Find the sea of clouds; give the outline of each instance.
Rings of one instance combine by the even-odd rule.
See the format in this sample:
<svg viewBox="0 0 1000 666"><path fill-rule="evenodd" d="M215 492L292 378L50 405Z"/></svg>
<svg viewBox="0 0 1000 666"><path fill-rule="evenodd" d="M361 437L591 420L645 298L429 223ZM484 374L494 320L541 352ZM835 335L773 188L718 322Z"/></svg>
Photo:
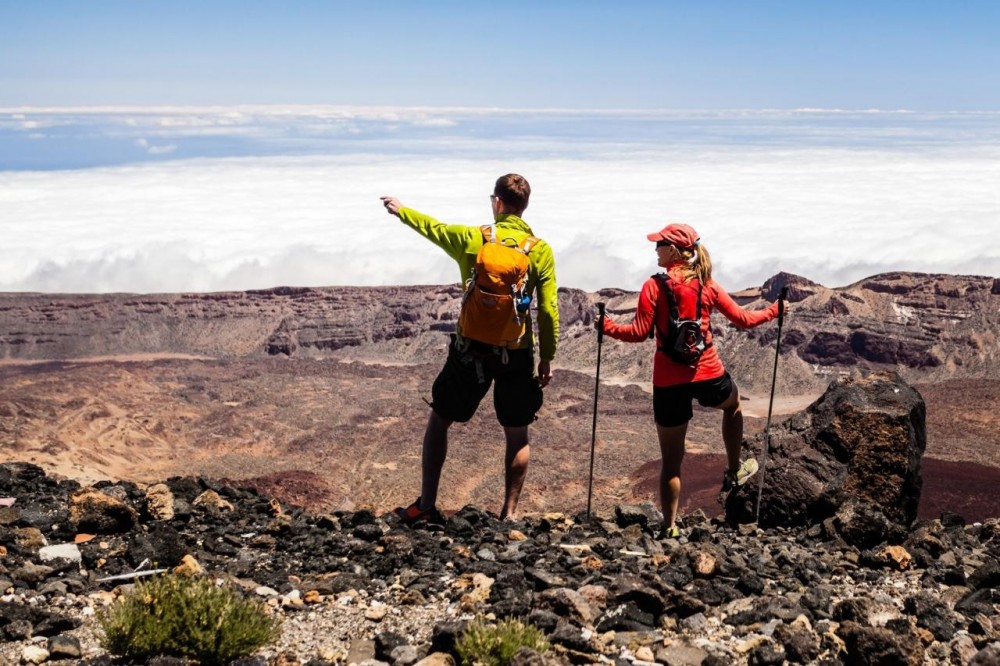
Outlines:
<svg viewBox="0 0 1000 666"><path fill-rule="evenodd" d="M789 111L690 112L292 107L146 108L0 109L0 291L87 292L165 292L251 289L278 286L433 284L458 281L458 270L445 254L385 213L378 196L389 194L445 222L477 225L489 222L489 195L497 175L518 171L530 180L534 194L524 219L555 248L559 284L591 290L607 287L635 289L656 269L655 255L644 235L674 220L694 225L712 254L717 279L731 291L759 284L778 271L795 273L829 286L840 286L877 273L898 270L1000 276L1000 113L920 114L903 112Z"/></svg>

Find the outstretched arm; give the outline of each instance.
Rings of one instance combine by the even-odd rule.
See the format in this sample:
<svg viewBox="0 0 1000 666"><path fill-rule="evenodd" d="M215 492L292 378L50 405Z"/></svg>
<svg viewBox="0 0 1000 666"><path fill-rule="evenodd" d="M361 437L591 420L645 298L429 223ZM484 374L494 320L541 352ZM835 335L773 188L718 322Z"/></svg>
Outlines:
<svg viewBox="0 0 1000 666"><path fill-rule="evenodd" d="M451 257L461 263L471 241L482 235L478 228L461 225L447 225L431 217L404 206L395 196L382 196L380 198L387 212L397 217L404 223L443 249ZM463 281L468 276L463 274Z"/></svg>
<svg viewBox="0 0 1000 666"><path fill-rule="evenodd" d="M723 288L713 281L712 287L716 294L716 307L723 315L737 327L743 329L751 328L775 319L778 315L778 301L772 303L769 307L762 310L747 310L737 304ZM787 302L784 311L786 315L788 311Z"/></svg>
<svg viewBox="0 0 1000 666"><path fill-rule="evenodd" d="M604 316L604 332L611 337L627 342L641 342L648 338L653 328L657 300L659 295L659 287L655 279L650 278L644 284L640 292L636 311L631 323L626 325L618 324L608 317Z"/></svg>

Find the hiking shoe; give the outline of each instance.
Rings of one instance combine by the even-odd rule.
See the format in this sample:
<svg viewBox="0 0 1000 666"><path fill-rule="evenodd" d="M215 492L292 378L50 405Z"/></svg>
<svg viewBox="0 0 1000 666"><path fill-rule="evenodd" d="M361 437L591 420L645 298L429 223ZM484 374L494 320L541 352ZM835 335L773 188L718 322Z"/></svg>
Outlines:
<svg viewBox="0 0 1000 666"><path fill-rule="evenodd" d="M420 508L420 498L418 497L412 504L407 507L398 507L394 509L394 513L398 516L401 522L407 525L414 525L421 522L440 525L444 523L444 517L435 507L425 510Z"/></svg>
<svg viewBox="0 0 1000 666"><path fill-rule="evenodd" d="M676 525L669 527L664 525L659 535L659 540L668 539L676 539L680 537L680 529Z"/></svg>
<svg viewBox="0 0 1000 666"><path fill-rule="evenodd" d="M736 472L733 473L728 470L724 473L724 477L722 487L722 492L730 492L735 488L743 485L752 477L757 473L759 467L755 458L748 458L740 464Z"/></svg>

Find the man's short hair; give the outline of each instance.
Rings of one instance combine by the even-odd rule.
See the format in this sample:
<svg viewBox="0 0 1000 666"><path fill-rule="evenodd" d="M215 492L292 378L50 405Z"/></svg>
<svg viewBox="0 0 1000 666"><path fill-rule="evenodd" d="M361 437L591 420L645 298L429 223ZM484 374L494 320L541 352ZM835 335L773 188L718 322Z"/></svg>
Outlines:
<svg viewBox="0 0 1000 666"><path fill-rule="evenodd" d="M513 214L520 216L527 207L531 191L529 183L523 176L511 173L498 178L494 190L494 195L502 201L510 209Z"/></svg>

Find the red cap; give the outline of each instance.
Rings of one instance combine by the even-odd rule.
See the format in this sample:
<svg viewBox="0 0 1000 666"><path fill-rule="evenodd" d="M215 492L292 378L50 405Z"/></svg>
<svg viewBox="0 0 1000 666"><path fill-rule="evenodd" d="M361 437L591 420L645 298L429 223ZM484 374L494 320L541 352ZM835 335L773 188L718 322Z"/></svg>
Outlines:
<svg viewBox="0 0 1000 666"><path fill-rule="evenodd" d="M658 232L647 235L647 239L655 242L662 241L666 241L682 249L693 250L700 240L699 236L693 228L685 224L674 223L666 226Z"/></svg>

